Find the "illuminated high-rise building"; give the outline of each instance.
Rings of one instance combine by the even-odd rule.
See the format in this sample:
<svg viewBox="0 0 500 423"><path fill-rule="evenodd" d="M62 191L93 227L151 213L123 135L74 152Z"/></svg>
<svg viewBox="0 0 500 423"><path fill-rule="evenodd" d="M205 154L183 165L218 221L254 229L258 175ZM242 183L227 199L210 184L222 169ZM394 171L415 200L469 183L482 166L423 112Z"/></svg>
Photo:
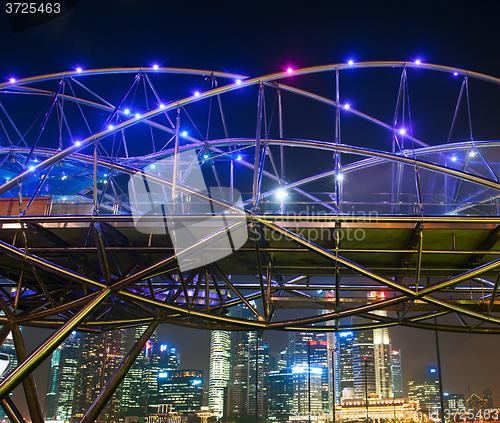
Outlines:
<svg viewBox="0 0 500 423"><path fill-rule="evenodd" d="M336 363L335 367L336 397L336 403L340 404L342 399L354 399L354 384L353 351L353 347L354 335L352 331L344 331L336 334L336 339L335 358Z"/></svg>
<svg viewBox="0 0 500 423"><path fill-rule="evenodd" d="M249 355L249 332L235 331L233 334L233 358L232 381L232 399L231 414L236 415L246 415L248 412L248 397Z"/></svg>
<svg viewBox="0 0 500 423"><path fill-rule="evenodd" d="M288 421L292 407L292 402L293 398L292 391L292 376L288 369L284 368L279 370L273 370L269 371L267 380L268 392L268 421L281 421L279 422Z"/></svg>
<svg viewBox="0 0 500 423"><path fill-rule="evenodd" d="M46 420L60 420L69 421L72 415L75 379L77 369L79 348L81 335L76 332L72 332L68 338L53 352L51 359L51 366L49 372L49 377L47 383L47 390L44 411Z"/></svg>
<svg viewBox="0 0 500 423"><path fill-rule="evenodd" d="M157 332L155 331L149 339L140 355L138 356L123 382L122 395L122 416L135 416L142 417L148 415L157 404L157 400L159 363L159 354L160 346L157 342ZM137 343L147 328L147 326L140 326L135 328L134 339L133 344Z"/></svg>
<svg viewBox="0 0 500 423"><path fill-rule="evenodd" d="M392 385L393 398L404 398L403 385L401 354L401 350L393 350L391 354L391 363Z"/></svg>
<svg viewBox="0 0 500 423"><path fill-rule="evenodd" d="M80 345L75 383L72 415L75 422L80 421L99 394L113 375L123 360L126 352L126 346L127 330L121 329L98 334L87 334L83 336ZM114 394L98 417L97 423L116 423L122 421L121 413L122 388L120 385Z"/></svg>
<svg viewBox="0 0 500 423"><path fill-rule="evenodd" d="M437 370L435 367L420 369L418 377L412 380L408 380L407 386L408 390L408 398L411 400L418 400L422 410L432 412L440 409L440 395L439 380Z"/></svg>
<svg viewBox="0 0 500 423"><path fill-rule="evenodd" d="M288 361L292 376L292 413L322 412L322 391L323 373L327 371L328 364L327 362L328 358L326 353L327 349L324 334L318 334L324 345L319 345L317 334L308 332L289 332L289 350ZM316 346L317 351L313 352ZM311 357L315 364L311 361Z"/></svg>
<svg viewBox="0 0 500 423"><path fill-rule="evenodd" d="M158 400L159 404L165 404L172 405L173 411L185 414L194 413L200 410L203 400L203 370L175 370L161 373L158 379Z"/></svg>
<svg viewBox="0 0 500 423"><path fill-rule="evenodd" d="M377 328L373 330L373 352L374 358L375 380L376 395L380 398L386 398L393 397L392 386L392 372L391 374L392 362L391 358L392 350L388 328ZM381 300L385 299L385 295L383 291L379 292L373 291L368 294L368 298L371 299ZM375 314L383 316L387 316L387 311L379 311L381 310L372 312Z"/></svg>
<svg viewBox="0 0 500 423"><path fill-rule="evenodd" d="M375 363L374 355L373 330L361 330L354 332L352 351L353 363L353 375L354 397L358 399L363 399L367 396L369 398L376 395L376 386Z"/></svg>
<svg viewBox="0 0 500 423"><path fill-rule="evenodd" d="M247 415L255 415L257 410L258 416L267 417L268 401L268 395L267 391L268 387L269 357L269 353L268 344L261 339L258 333L254 332L249 332L248 339L249 350L248 369L248 398Z"/></svg>
<svg viewBox="0 0 500 423"><path fill-rule="evenodd" d="M231 372L231 336L230 332L224 331L211 331L210 359L209 390L209 407L217 417L221 417L225 414L225 410L227 394L227 387L230 382Z"/></svg>
<svg viewBox="0 0 500 423"><path fill-rule="evenodd" d="M321 393L322 410L328 410L331 402L330 400L329 377L329 361L330 355L328 350L327 335L326 333L317 333L315 336L315 340L311 341L309 346L310 350L310 365L314 368L321 369Z"/></svg>

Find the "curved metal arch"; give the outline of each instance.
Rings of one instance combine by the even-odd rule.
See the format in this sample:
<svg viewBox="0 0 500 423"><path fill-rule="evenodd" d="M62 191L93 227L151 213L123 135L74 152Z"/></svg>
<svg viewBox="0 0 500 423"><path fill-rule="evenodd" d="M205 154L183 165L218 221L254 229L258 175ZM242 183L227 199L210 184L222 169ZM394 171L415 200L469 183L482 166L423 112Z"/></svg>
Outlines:
<svg viewBox="0 0 500 423"><path fill-rule="evenodd" d="M238 74L224 72L205 70L200 70L184 68L180 68L160 67L156 68L152 67L127 67L123 68L109 68L93 69L77 71L76 70L43 75L16 80L14 83L8 82L0 83L0 89L16 87L19 85L27 85L39 82L44 82L69 77L89 75L131 74L140 72L174 74L187 75L208 76L212 75L218 77L232 79L244 79L248 78L247 76Z"/></svg>

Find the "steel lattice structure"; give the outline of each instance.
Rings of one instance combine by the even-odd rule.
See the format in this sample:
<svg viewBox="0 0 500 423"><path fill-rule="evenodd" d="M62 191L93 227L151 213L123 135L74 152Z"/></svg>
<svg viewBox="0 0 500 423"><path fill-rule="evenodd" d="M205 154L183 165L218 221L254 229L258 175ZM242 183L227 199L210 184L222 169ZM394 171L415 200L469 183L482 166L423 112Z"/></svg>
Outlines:
<svg viewBox="0 0 500 423"><path fill-rule="evenodd" d="M498 78L456 68L410 62L369 62L298 69L256 78L220 72L155 67L88 70L53 74L0 84L0 120L3 132L0 153L0 271L1 341L11 332L22 350L19 325L57 329L53 335L19 365L0 385L0 397L15 419L16 410L6 395L24 380L26 391L30 392L30 373L74 330L101 331L149 324L145 340L161 322L206 329L334 331L399 326L472 333L500 333L499 299L500 237L499 194L500 142L494 135L482 140L473 138L469 86L472 80L497 100ZM157 215L141 216L142 231L137 230L131 191L126 191L127 181L138 173L162 188L175 210L169 218L174 227L192 226L195 239L187 252L178 253L170 236L143 229L156 224ZM417 137L414 120L423 128L426 115L433 115L426 106L412 116L416 102L410 102L410 81L428 76L447 79L452 95L448 138L431 142ZM388 122L340 100L349 95L349 84L343 89L344 71L348 81L353 72L389 72L397 83L391 97L395 117ZM234 198L206 194L186 181L196 166L214 186L236 188L242 193L243 213L233 209ZM140 351L141 342L130 353L108 389L103 392L83 421L92 422ZM194 256L219 249L217 260L183 272L179 265L180 255ZM224 251L216 241L238 226L247 239L240 249ZM224 209L225 226L214 229L196 205L206 203ZM378 150L356 142L343 142L364 124L369 127ZM232 316L230 310L243 303L255 314L252 320ZM460 113L466 113L467 140L453 140L453 133L463 120ZM162 163L163 171L155 171L154 163ZM311 126L320 124L321 136Z"/></svg>

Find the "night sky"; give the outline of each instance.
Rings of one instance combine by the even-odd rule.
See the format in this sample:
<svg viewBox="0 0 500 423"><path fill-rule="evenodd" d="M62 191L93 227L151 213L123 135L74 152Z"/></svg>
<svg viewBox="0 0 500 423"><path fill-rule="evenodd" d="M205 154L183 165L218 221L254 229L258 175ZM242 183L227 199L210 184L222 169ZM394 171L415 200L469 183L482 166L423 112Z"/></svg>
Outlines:
<svg viewBox="0 0 500 423"><path fill-rule="evenodd" d="M282 1L214 2L133 0L81 0L74 8L63 17L33 28L13 33L5 12L0 11L0 79L4 80L13 75L19 78L72 69L79 65L86 68L148 66L155 62L164 66L209 69L239 73L254 77L280 71L290 64L299 67L345 62L352 57L357 61L386 60L414 60L417 56L426 62L459 67L500 77L500 4L496 1L334 1ZM489 387L493 390L495 405L500 406L500 373L498 361L500 337L440 333L444 388L446 392L467 394L468 388L480 394ZM411 377L417 367L436 364L434 333L413 329L396 328L390 330L393 346L402 350L404 377ZM183 368L203 368L208 378L209 348L209 332L197 331L163 325L159 330L162 340L181 351ZM273 351L280 351L286 347L288 335L284 331L263 334ZM49 331L31 331L28 337L28 348L34 348ZM45 391L47 366L36 372L38 388L43 397Z"/></svg>

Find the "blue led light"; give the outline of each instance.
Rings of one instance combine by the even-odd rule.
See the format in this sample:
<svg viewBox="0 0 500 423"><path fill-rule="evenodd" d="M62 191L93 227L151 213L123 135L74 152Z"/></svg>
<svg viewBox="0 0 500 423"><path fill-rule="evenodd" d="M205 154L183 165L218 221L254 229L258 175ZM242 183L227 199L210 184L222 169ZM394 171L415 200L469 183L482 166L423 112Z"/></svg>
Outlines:
<svg viewBox="0 0 500 423"><path fill-rule="evenodd" d="M188 132L186 131L182 131L181 134L182 136L186 137L188 134Z"/></svg>
<svg viewBox="0 0 500 423"><path fill-rule="evenodd" d="M128 108L124 110L124 114L127 115L129 115L130 111Z"/></svg>
<svg viewBox="0 0 500 423"><path fill-rule="evenodd" d="M344 332L339 332L339 336L342 337L346 337L351 336L351 337L353 336L353 332L351 331L342 331Z"/></svg>

